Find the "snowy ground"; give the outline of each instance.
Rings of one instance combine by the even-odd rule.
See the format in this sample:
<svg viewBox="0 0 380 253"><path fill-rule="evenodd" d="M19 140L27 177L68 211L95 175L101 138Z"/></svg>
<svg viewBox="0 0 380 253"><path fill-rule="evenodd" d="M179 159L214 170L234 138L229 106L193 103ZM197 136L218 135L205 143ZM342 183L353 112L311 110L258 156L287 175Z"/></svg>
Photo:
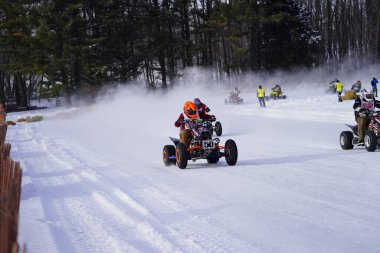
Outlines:
<svg viewBox="0 0 380 253"><path fill-rule="evenodd" d="M362 148L344 152L339 145L339 133L347 129L343 123L354 123L352 101L338 103L335 95L295 96L286 100L269 102L267 108L259 108L254 94L242 93L244 105L224 105L224 96L208 94L175 94L162 97L156 95L130 96L126 90L110 101L86 108L65 110L57 109L9 114L8 119L37 114L45 116L45 120L37 123L21 123L9 127L7 140L12 146L11 158L21 161L24 172L18 242L27 244L27 253L54 252L190 252L256 252L291 253L362 252L371 253L380 252L380 150L371 154ZM162 161L161 152L163 146L170 143L168 136L178 137L178 131L173 124L180 112L183 102L196 96L205 101L223 125L222 142L233 138L238 145L239 157L237 166L228 166L223 158L218 164L209 165L206 161L189 162L187 170L181 170L174 166L165 167Z"/></svg>

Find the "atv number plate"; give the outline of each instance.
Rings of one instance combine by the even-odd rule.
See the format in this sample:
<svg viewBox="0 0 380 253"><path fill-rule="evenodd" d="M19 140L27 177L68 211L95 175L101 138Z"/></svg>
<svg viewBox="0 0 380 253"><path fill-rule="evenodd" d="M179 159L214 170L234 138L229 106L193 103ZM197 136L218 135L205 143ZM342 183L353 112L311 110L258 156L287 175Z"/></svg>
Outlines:
<svg viewBox="0 0 380 253"><path fill-rule="evenodd" d="M213 140L203 140L202 143L203 149L211 149L215 148L215 144Z"/></svg>

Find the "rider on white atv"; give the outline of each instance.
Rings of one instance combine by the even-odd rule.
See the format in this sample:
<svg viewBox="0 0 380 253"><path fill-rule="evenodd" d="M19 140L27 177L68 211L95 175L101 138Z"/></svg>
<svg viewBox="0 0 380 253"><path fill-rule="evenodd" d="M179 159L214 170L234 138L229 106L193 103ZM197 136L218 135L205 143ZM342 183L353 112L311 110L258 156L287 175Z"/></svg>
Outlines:
<svg viewBox="0 0 380 253"><path fill-rule="evenodd" d="M358 138L359 138L358 142L361 143L364 141L364 133L367 126L371 119L368 115L368 112L374 112L376 108L380 109L380 101L374 99L374 96L372 92L365 89L363 89L360 96L356 99L354 103L353 108L355 112L355 119L357 123L358 127Z"/></svg>

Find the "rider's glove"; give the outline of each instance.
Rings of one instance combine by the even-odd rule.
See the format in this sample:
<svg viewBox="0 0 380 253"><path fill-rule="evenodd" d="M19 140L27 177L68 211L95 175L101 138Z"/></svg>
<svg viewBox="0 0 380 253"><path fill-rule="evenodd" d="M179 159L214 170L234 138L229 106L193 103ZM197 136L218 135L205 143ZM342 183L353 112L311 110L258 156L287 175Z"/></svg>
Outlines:
<svg viewBox="0 0 380 253"><path fill-rule="evenodd" d="M364 117L368 116L369 112L367 109L361 108L358 112L358 113L360 117Z"/></svg>
<svg viewBox="0 0 380 253"><path fill-rule="evenodd" d="M216 121L216 117L213 115L211 115L211 121Z"/></svg>

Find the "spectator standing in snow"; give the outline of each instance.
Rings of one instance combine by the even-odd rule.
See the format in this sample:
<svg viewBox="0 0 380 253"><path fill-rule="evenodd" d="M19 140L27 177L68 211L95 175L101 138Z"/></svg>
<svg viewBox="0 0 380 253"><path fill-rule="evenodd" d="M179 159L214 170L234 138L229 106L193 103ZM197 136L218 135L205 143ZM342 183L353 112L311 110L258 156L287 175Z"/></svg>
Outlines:
<svg viewBox="0 0 380 253"><path fill-rule="evenodd" d="M377 87L378 81L374 76L371 82L372 90L372 91L375 97L377 97Z"/></svg>
<svg viewBox="0 0 380 253"><path fill-rule="evenodd" d="M265 92L261 85L260 85L257 91L257 97L259 101L260 105L260 107L266 107L265 100Z"/></svg>
<svg viewBox="0 0 380 253"><path fill-rule="evenodd" d="M342 102L341 94L343 89L343 84L338 80L336 80L336 91L338 95L338 101L341 102Z"/></svg>

